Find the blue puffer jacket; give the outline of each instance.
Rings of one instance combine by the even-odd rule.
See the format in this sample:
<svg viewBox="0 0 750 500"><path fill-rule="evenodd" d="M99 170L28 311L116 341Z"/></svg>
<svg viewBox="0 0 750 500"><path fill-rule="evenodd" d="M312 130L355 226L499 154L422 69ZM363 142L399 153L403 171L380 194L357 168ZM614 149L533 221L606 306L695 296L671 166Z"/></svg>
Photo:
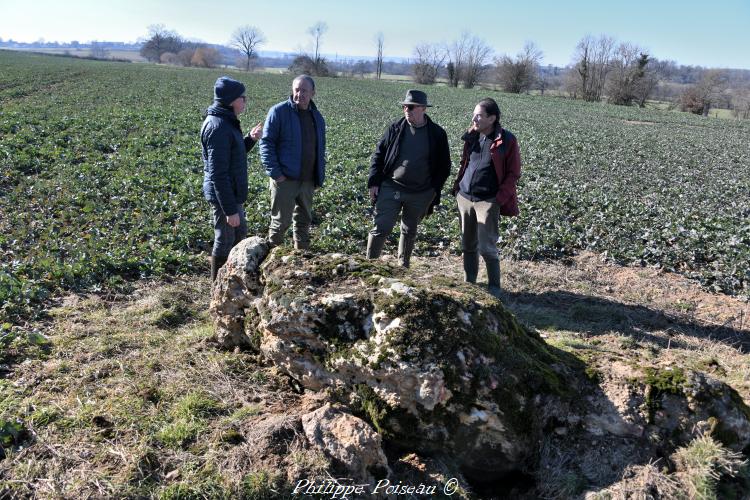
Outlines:
<svg viewBox="0 0 750 500"><path fill-rule="evenodd" d="M204 164L204 173L203 190L204 196L209 202L218 203L225 215L232 215L237 213L237 205L245 203L248 193L247 152L255 143L251 140L243 139L239 121L232 110L219 104L215 103L207 109L207 115L203 123L201 132L202 157Z"/></svg>
<svg viewBox="0 0 750 500"><path fill-rule="evenodd" d="M268 176L275 179L282 175L292 179L299 179L301 171L302 144L301 135L301 127L297 107L290 97L287 101L282 102L272 107L269 111L264 124L263 134L260 143L260 152L261 160ZM323 185L325 177L325 121L311 100L310 109L316 127L317 141L317 156L315 185L319 187Z"/></svg>

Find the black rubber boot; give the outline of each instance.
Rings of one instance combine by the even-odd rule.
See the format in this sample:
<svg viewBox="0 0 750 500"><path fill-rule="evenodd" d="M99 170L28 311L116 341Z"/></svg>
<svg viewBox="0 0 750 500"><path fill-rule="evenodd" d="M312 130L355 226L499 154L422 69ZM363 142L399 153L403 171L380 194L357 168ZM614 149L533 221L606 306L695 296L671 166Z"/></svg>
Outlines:
<svg viewBox="0 0 750 500"><path fill-rule="evenodd" d="M500 268L498 260L492 260L486 261L486 265L488 280L488 290L490 294L499 299L501 294L500 281Z"/></svg>
<svg viewBox="0 0 750 500"><path fill-rule="evenodd" d="M464 281L468 283L476 283L478 273L479 263L479 255L475 252L471 253L467 252L463 252Z"/></svg>
<svg viewBox="0 0 750 500"><path fill-rule="evenodd" d="M415 245L416 238L410 238L402 234L399 241L398 256L399 263L402 267L409 268L411 255Z"/></svg>
<svg viewBox="0 0 750 500"><path fill-rule="evenodd" d="M375 236L371 234L368 237L367 250L366 257L369 259L377 259L381 254L383 248L386 241L386 237L382 236Z"/></svg>

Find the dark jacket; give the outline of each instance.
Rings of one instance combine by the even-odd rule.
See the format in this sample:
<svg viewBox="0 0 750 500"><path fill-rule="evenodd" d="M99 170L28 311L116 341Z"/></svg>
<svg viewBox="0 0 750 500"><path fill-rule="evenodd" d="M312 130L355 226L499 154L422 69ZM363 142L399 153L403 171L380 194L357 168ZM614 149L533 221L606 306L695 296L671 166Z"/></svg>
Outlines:
<svg viewBox="0 0 750 500"><path fill-rule="evenodd" d="M263 133L260 143L260 154L262 163L268 176L275 179L283 175L291 179L300 179L302 164L302 131L297 106L290 97L287 101L279 103L271 108L268 113L264 125ZM317 142L317 153L315 179L315 185L321 187L325 179L325 150L326 146L325 125L324 119L312 100L309 107L316 128Z"/></svg>
<svg viewBox="0 0 750 500"><path fill-rule="evenodd" d="M517 182L521 174L521 166L519 146L515 136L510 132L498 126L494 132L495 138L490 146L490 154L497 179L498 190L495 199L500 206L500 214L507 216L517 216L519 212L516 188ZM466 132L462 137L464 145L459 171L453 184L452 193L454 197L459 191L459 184L468 166L471 153L479 139L479 132Z"/></svg>
<svg viewBox="0 0 750 500"><path fill-rule="evenodd" d="M247 152L256 144L250 137L243 138L240 123L232 109L219 104L215 103L207 109L207 114L201 129L201 135L202 157L204 165L204 174L203 189L204 197L210 202L218 204L226 216L237 214L237 205L246 202L248 191Z"/></svg>
<svg viewBox="0 0 750 500"><path fill-rule="evenodd" d="M378 143L372 156L368 181L368 188L381 185L384 180L388 179L396 167L395 162L398 157L401 139L405 130L408 125L404 117L390 125ZM429 155L429 166L432 185L436 193L431 206L437 206L440 202L440 194L446 180L450 174L451 164L447 135L443 128L432 121L429 116L425 115L428 129Z"/></svg>

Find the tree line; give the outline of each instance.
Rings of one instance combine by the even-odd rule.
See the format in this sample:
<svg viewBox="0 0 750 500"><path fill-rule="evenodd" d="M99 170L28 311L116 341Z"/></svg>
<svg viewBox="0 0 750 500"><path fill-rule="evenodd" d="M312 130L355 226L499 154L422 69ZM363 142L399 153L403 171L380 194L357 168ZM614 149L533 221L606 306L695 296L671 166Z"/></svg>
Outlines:
<svg viewBox="0 0 750 500"><path fill-rule="evenodd" d="M307 29L313 51L307 53L301 50L287 67L290 72L322 76L334 76L338 73L353 77L370 75L380 79L384 71L403 74L408 72L416 83L428 85L441 81L452 87L472 88L480 84L491 85L509 93L548 92L593 102L605 101L619 105L636 105L642 107L651 99L667 102L681 110L704 115L716 107L731 109L737 117L750 118L750 70L720 70L678 65L674 62L660 60L639 45L604 35L582 37L574 49L569 66L562 68L542 65L543 52L533 41L527 41L519 53L496 55L492 47L480 38L467 31L448 44L422 43L415 45L411 60L400 63L384 62L385 39L381 32L374 37L375 60L348 60L331 62L322 56L322 43L329 26L320 20ZM231 34L229 45L232 51L223 54L215 47L187 41L162 25L149 26L149 37L141 47L141 55L150 61L188 66L213 67L233 56L235 66L251 71L262 65L257 48L268 41L261 30L251 25L240 26Z"/></svg>
<svg viewBox="0 0 750 500"><path fill-rule="evenodd" d="M656 58L645 49L631 42L620 42L607 35L594 36L586 35L576 44L571 63L566 68L542 67L543 53L534 42L527 41L521 51L514 55L505 54L493 57L493 49L482 40L465 31L455 42L447 44L418 44L413 51L412 75L415 83L432 84L442 78L449 86L471 88L479 83L495 85L505 92L519 93L555 91L559 95L594 102L606 101L618 105L636 105L642 107L651 99L669 102L680 110L707 116L712 108L719 107L732 110L736 117L750 118L750 71L710 69L690 66L679 66L673 61L663 61Z"/></svg>

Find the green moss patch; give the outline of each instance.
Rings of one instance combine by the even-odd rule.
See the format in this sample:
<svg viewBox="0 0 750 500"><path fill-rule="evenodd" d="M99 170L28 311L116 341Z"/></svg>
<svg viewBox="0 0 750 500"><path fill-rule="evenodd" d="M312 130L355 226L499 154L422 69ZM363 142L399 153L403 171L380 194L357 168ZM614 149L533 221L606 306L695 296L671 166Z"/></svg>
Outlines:
<svg viewBox="0 0 750 500"><path fill-rule="evenodd" d="M669 394L680 395L684 394L684 387L687 381L684 370L680 368L660 369L652 367L646 367L644 371L643 383L647 385L646 396L646 404L648 412L648 423L653 424L655 413L661 408L661 399L664 394Z"/></svg>

